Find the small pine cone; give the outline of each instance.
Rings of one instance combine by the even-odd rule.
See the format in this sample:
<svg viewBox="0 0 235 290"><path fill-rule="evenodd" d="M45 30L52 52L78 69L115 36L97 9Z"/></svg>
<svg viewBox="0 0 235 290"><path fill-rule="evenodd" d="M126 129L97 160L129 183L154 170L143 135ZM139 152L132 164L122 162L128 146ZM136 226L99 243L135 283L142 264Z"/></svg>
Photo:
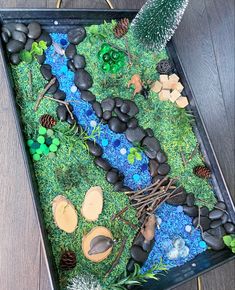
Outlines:
<svg viewBox="0 0 235 290"><path fill-rule="evenodd" d="M62 255L60 261L60 267L61 269L66 271L69 270L73 269L76 265L77 261L76 260L76 254L72 251L65 251Z"/></svg>
<svg viewBox="0 0 235 290"><path fill-rule="evenodd" d="M159 74L168 74L172 73L173 69L171 62L168 60L162 60L157 64L157 68L156 68Z"/></svg>
<svg viewBox="0 0 235 290"><path fill-rule="evenodd" d="M129 20L128 18L124 18L120 20L117 24L114 29L114 33L116 37L116 38L120 38L124 36L128 31L129 27Z"/></svg>
<svg viewBox="0 0 235 290"><path fill-rule="evenodd" d="M208 167L204 166L198 166L194 168L194 174L201 178L203 178L207 179L211 177L211 171Z"/></svg>
<svg viewBox="0 0 235 290"><path fill-rule="evenodd" d="M45 114L40 117L40 122L43 127L47 128L51 128L56 124L56 120L50 115L49 114Z"/></svg>

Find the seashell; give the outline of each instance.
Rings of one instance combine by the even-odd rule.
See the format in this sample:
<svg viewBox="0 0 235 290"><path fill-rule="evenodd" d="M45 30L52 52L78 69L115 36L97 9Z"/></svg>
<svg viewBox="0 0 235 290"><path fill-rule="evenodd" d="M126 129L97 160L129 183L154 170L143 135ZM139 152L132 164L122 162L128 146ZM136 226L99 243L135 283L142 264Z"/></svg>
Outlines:
<svg viewBox="0 0 235 290"><path fill-rule="evenodd" d="M52 207L55 224L62 230L68 233L72 233L76 229L78 221L77 212L75 208L72 203L63 196L59 195L60 196L55 197L52 203Z"/></svg>
<svg viewBox="0 0 235 290"><path fill-rule="evenodd" d="M101 235L99 236L97 236L91 240L90 245L90 250L88 252L89 255L93 255L105 252L110 248L113 246L114 242L111 238Z"/></svg>
<svg viewBox="0 0 235 290"><path fill-rule="evenodd" d="M60 55L64 55L65 54L65 50L61 48L61 46L57 43L53 42L53 46L56 53Z"/></svg>

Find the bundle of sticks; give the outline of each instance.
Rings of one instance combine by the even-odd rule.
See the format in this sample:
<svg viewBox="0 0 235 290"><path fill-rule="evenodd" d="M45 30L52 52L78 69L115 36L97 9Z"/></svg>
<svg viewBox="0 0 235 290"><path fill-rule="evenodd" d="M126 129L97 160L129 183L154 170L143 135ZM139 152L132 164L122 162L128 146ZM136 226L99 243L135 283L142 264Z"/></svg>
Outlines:
<svg viewBox="0 0 235 290"><path fill-rule="evenodd" d="M153 214L160 205L167 200L183 193L183 187L176 187L175 183L177 179L169 179L169 177L166 177L161 180L157 180L156 182L145 188L141 190L133 191L126 192L130 200L137 211L137 216L140 222L144 222L149 215Z"/></svg>

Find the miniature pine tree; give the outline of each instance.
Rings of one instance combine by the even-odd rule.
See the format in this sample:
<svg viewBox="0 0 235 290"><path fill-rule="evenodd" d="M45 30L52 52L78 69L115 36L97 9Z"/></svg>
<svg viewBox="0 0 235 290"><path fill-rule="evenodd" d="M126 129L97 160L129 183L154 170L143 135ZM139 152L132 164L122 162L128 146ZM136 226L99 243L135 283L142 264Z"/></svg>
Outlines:
<svg viewBox="0 0 235 290"><path fill-rule="evenodd" d="M173 35L177 27L180 22L189 0L148 0L146 4L142 8L136 16L133 21L131 26L135 37L142 45L149 49L159 51L164 48L166 44L170 39Z"/></svg>

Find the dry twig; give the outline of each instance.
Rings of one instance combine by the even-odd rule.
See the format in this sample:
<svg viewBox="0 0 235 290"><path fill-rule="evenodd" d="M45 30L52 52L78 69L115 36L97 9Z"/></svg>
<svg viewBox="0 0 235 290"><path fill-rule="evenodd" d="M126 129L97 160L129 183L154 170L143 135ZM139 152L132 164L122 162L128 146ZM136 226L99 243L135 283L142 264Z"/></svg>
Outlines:
<svg viewBox="0 0 235 290"><path fill-rule="evenodd" d="M39 95L36 102L34 109L34 111L38 111L37 110L39 106L41 101L46 93L52 85L56 82L56 78L55 77L50 80L50 81Z"/></svg>

